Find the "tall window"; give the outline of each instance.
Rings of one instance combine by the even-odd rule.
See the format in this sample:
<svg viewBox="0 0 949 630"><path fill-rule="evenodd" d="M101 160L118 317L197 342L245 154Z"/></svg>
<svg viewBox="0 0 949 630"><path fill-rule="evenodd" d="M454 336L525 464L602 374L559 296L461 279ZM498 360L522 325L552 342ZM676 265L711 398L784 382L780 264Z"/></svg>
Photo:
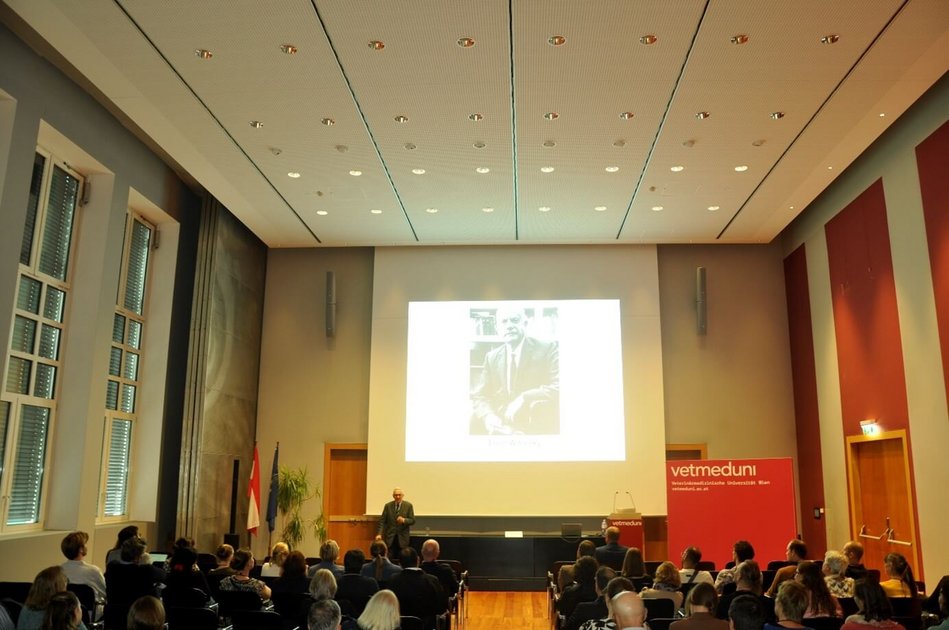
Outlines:
<svg viewBox="0 0 949 630"><path fill-rule="evenodd" d="M50 431L55 420L58 379L62 369L62 349L69 298L69 274L77 207L82 181L80 175L52 156L38 151L34 161L24 232L22 241L12 333L6 358L0 404L0 506L0 527L40 527L42 523L43 500Z"/></svg>
<svg viewBox="0 0 949 630"><path fill-rule="evenodd" d="M154 227L135 214L130 213L126 226L124 251L113 323L107 384L102 473L102 484L99 517L103 519L122 519L128 516L128 498L130 451L141 383L142 347L145 323L146 288L151 247L154 231Z"/></svg>

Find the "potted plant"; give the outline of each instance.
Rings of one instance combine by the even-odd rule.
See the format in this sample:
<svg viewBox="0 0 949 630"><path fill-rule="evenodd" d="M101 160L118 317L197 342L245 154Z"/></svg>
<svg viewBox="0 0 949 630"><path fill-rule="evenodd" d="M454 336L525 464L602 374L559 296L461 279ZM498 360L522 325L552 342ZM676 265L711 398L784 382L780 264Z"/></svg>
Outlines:
<svg viewBox="0 0 949 630"><path fill-rule="evenodd" d="M278 509L284 520L284 526L281 534L282 540L288 544L291 549L296 548L304 539L311 528L314 535L320 543L325 540L327 535L325 519L322 510L316 518L307 520L302 517L301 512L303 505L312 498L321 499L319 484L313 484L309 479L306 467L298 468L292 468L281 466L279 471L277 505Z"/></svg>

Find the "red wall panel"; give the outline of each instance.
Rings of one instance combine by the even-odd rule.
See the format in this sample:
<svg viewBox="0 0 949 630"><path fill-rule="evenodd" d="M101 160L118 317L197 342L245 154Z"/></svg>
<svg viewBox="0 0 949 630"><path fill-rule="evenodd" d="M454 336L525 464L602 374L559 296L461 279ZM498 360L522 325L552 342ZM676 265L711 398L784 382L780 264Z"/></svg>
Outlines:
<svg viewBox="0 0 949 630"><path fill-rule="evenodd" d="M937 319L947 397L949 397L949 165L949 122L947 122L915 148L931 266Z"/></svg>
<svg viewBox="0 0 949 630"><path fill-rule="evenodd" d="M816 373L805 249L803 245L784 259L785 283L788 313L797 443L797 456L803 539L807 542L812 557L821 557L826 549L826 531L823 520L813 518L813 508L825 506Z"/></svg>

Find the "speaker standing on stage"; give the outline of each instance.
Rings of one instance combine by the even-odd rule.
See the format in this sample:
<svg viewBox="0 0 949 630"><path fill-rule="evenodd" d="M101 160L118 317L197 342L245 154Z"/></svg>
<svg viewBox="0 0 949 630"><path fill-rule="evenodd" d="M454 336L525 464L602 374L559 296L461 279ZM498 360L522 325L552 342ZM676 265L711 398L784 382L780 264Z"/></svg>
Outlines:
<svg viewBox="0 0 949 630"><path fill-rule="evenodd" d="M392 493L393 501L386 503L379 518L377 530L376 540L383 540L388 547L390 558L398 558L401 550L410 546L410 527L415 523L414 508L410 502L403 500L404 494L401 488L395 488Z"/></svg>

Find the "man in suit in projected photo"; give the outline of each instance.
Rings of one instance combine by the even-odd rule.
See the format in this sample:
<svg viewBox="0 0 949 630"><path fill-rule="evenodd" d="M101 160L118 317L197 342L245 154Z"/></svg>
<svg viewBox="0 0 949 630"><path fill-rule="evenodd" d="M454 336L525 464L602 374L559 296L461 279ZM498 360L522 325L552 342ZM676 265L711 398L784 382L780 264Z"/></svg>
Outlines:
<svg viewBox="0 0 949 630"><path fill-rule="evenodd" d="M559 352L557 342L541 340L526 334L528 323L527 313L522 309L500 307L495 313L494 322L497 333L504 343L485 353L480 375L471 393L472 409L471 433L480 435L555 434L559 433Z"/></svg>

